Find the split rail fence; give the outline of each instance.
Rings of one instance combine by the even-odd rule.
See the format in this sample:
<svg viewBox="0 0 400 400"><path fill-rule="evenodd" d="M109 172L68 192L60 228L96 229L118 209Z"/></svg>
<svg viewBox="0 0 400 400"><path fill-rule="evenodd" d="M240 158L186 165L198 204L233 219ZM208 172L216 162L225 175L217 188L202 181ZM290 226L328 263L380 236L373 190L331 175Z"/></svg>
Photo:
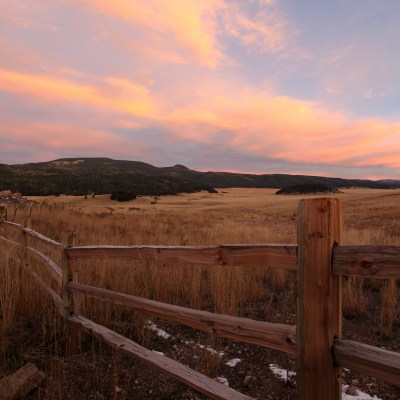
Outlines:
<svg viewBox="0 0 400 400"><path fill-rule="evenodd" d="M15 242L1 235L0 240L10 245L22 246L25 251L40 259L58 286L60 295L46 284L36 272L29 271L50 297L57 309L64 319L68 337L69 350L73 352L79 349L82 329L118 349L167 374L213 399L237 400L250 398L207 377L171 359L153 352L125 337L80 315L79 294L179 323L222 337L277 350L297 357L297 376L298 396L300 400L337 400L341 398L341 368L344 367L400 386L400 353L348 340L342 340L342 275L355 275L367 277L400 279L400 246L374 246L368 245L340 246L341 226L340 200L331 198L301 200L298 207L298 244L256 244L197 247L153 246L75 246L73 233L65 234L61 243L50 239L26 226L3 220L1 226L23 232L23 244ZM190 309L137 297L79 283L75 265L77 259L109 259L188 263L248 267L259 265L271 268L283 268L297 271L298 285L297 326L272 323ZM57 265L52 259L29 245L30 240L38 240L62 255L61 266Z"/></svg>

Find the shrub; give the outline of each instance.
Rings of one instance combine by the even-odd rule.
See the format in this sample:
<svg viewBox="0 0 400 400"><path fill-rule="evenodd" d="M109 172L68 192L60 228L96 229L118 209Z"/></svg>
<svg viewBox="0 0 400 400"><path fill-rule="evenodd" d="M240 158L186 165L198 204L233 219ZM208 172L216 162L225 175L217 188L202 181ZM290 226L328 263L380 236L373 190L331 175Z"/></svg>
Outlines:
<svg viewBox="0 0 400 400"><path fill-rule="evenodd" d="M111 195L111 200L115 200L120 202L133 200L136 199L136 194L132 193L133 192L117 191L113 191Z"/></svg>

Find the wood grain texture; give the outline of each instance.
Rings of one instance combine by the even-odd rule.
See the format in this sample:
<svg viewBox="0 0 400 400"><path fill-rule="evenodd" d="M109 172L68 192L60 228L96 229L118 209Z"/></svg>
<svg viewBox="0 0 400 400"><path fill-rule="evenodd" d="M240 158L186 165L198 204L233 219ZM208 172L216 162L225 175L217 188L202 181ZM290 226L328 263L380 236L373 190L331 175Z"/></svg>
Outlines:
<svg viewBox="0 0 400 400"><path fill-rule="evenodd" d="M333 255L333 274L355 275L379 278L393 278L400 279L400 246L393 246L383 245L379 246L367 245L361 246L338 246L334 248Z"/></svg>
<svg viewBox="0 0 400 400"><path fill-rule="evenodd" d="M297 245L289 244L285 245L273 244L258 244L253 245L244 245L200 246L91 246L68 248L68 255L73 258L82 258L91 259L95 258L167 262L175 262L214 265L218 264L225 265L235 265L239 266L258 265L274 268L282 268L295 270L297 266Z"/></svg>
<svg viewBox="0 0 400 400"><path fill-rule="evenodd" d="M328 198L305 199L299 203L298 226L298 243L299 247L298 256L298 319L297 326L298 348L298 372L297 376L299 400L341 400L341 369L335 366L331 350L333 345L334 338L340 338L342 314L341 301L341 277L331 275L332 250L335 244L340 242L340 230L341 220L339 200Z"/></svg>
<svg viewBox="0 0 400 400"><path fill-rule="evenodd" d="M146 364L156 368L213 399L222 400L250 400L251 398L219 383L189 368L178 362L158 354L143 347L129 339L122 336L111 330L81 316L80 315L69 317L69 321L82 327L83 329L99 339L104 341L111 346L125 353L138 359Z"/></svg>
<svg viewBox="0 0 400 400"><path fill-rule="evenodd" d="M337 340L334 344L334 352L335 362L342 367L376 378L380 379L393 384L400 386L400 353L395 352L364 344L347 340Z"/></svg>
<svg viewBox="0 0 400 400"><path fill-rule="evenodd" d="M108 302L120 305L133 310L142 312L171 321L177 322L205 332L211 333L217 336L257 345L281 351L292 355L296 355L296 339L295 337L296 327L288 325L270 323L243 318L230 316L181 307L151 300L119 293L104 289L87 286L70 282L68 285L68 289L73 292L79 293Z"/></svg>

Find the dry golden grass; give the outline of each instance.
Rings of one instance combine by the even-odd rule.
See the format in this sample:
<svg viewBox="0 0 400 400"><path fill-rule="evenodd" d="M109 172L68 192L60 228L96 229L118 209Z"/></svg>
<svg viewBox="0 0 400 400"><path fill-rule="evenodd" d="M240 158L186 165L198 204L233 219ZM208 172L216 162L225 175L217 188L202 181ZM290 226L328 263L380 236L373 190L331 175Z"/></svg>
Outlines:
<svg viewBox="0 0 400 400"><path fill-rule="evenodd" d="M104 196L90 198L63 196L34 200L43 201L43 205L34 209L32 215L32 229L58 241L62 232L78 231L77 244L142 245L199 245L249 243L296 243L297 204L303 196L274 196L275 189L222 189L218 194L200 193L160 197L154 205L154 198L142 197L128 203L117 203ZM283 291L293 292L293 276L283 271L266 269L259 266L242 268L238 267L167 264L157 265L146 262L89 261L79 263L79 282L183 306L235 315L253 316L249 304L265 304L265 315L257 318L268 318L275 293ZM343 207L343 244L387 244L400 245L400 190L347 189L341 194L332 195L341 199ZM26 260L19 252L0 243L0 334L4 351L10 343L6 334L12 327L17 314L27 319L41 319L44 333L47 329L53 335L59 335L51 305L24 270L24 264L40 272L42 268L32 260ZM399 321L398 305L399 293L396 282L349 278L344 283L344 315L358 316L368 312L370 290L381 290L381 313L379 330L390 336L394 322ZM82 306L82 314L104 325L122 327L143 343L146 338L143 328L145 317L138 314L127 314L123 310L95 301L85 299ZM21 223L30 211L20 208L15 215L15 221ZM295 309L295 295L291 292L284 307ZM8 216L13 216L15 211L9 210Z"/></svg>

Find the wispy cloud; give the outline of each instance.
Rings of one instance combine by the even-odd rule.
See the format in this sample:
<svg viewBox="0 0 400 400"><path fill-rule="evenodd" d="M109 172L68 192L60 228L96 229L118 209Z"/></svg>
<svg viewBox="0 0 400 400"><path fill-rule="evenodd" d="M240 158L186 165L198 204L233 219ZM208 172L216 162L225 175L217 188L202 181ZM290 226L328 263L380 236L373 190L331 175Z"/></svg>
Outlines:
<svg viewBox="0 0 400 400"><path fill-rule="evenodd" d="M252 49L262 53L279 52L285 49L287 45L288 32L286 19L273 6L275 2L269 1L265 2L259 2L260 7L250 15L246 10L242 3L236 2L225 4L222 17L224 27L226 34L234 38L251 50Z"/></svg>
<svg viewBox="0 0 400 400"><path fill-rule="evenodd" d="M152 129L161 134L157 138L164 143L190 142L210 146L214 143L216 154L219 146L237 151L245 151L256 156L299 164L358 167L375 165L400 168L400 161L392 148L400 148L400 122L375 119L352 120L348 113L327 110L316 102L275 95L252 88L245 88L233 98L220 87L207 86L202 82L202 89L193 93L192 98L182 106L174 95L169 96L168 103L158 92L152 93L146 86L116 77L92 77L84 79L77 71L66 71L67 75L72 75L76 81L46 75L23 74L0 70L0 90L11 92L21 97L42 104L63 107L70 102L108 112L109 134L97 124L95 130L88 128L88 135L83 135L84 129L75 127L73 132L79 132L79 148L85 148L96 136L101 139L96 143L119 142L123 136L114 133L121 129L143 134L140 143L145 143L145 129ZM43 122L30 129L30 136L36 131L48 148L59 149L68 142L62 138L67 129ZM25 140L23 130L13 129L13 136Z"/></svg>
<svg viewBox="0 0 400 400"><path fill-rule="evenodd" d="M273 96L260 92L247 90L235 99L218 96L211 91L204 94L203 101L175 110L171 115L174 123L172 130L179 133L187 139L197 140L203 143L213 143L221 133L230 133L222 135L225 139L224 145L234 148L246 150L256 155L283 160L296 163L326 165L345 165L349 167L375 165L386 165L392 167L400 167L400 161L392 150L394 144L400 149L400 121L391 122L381 119L352 120L347 113L327 110L316 103L280 96Z"/></svg>
<svg viewBox="0 0 400 400"><path fill-rule="evenodd" d="M31 97L36 101L49 103L60 102L79 102L88 105L109 109L126 113L140 117L144 117L152 115L157 112L158 106L157 102L153 99L147 87L124 79L114 77L98 78L90 77L83 82L76 82L52 76L33 74L25 74L4 70L0 70L0 90Z"/></svg>
<svg viewBox="0 0 400 400"><path fill-rule="evenodd" d="M34 7L30 4L23 0L13 0L12 3L7 0L3 0L0 4L1 9L0 16L0 20L14 24L16 26L25 30L41 30L55 32L59 30L59 26L46 20L47 12L49 9L48 3L42 0L36 0Z"/></svg>
<svg viewBox="0 0 400 400"><path fill-rule="evenodd" d="M253 172L308 171L366 174L375 169L373 175L387 174L397 177L400 164L396 152L400 147L399 82L396 78L400 62L396 50L399 26L391 17L400 6L376 6L371 2L362 10L349 3L344 14L330 3L319 2L309 14L306 6L274 0L91 0L54 2L49 0L0 0L2 10L0 14L0 113L1 161L13 157L23 163L34 149L37 158L55 158L59 155L102 155L150 161L184 163L206 169L211 161L214 169L249 170Z"/></svg>
<svg viewBox="0 0 400 400"><path fill-rule="evenodd" d="M116 0L112 2L105 0L84 0L91 11L95 10L110 18L116 19L128 25L134 33L129 39L137 48L146 51L148 55L158 56L162 59L178 60L184 62L190 62L195 60L208 67L215 67L223 59L223 54L216 41L216 25L215 18L217 11L224 5L222 0L213 1L207 0L202 1L190 0L185 1L181 0L167 1L152 0L144 1ZM168 55L172 53L175 57Z"/></svg>
<svg viewBox="0 0 400 400"><path fill-rule="evenodd" d="M364 97L367 99L371 100L381 98L385 96L386 95L382 92L378 92L372 88L367 88L363 93Z"/></svg>
<svg viewBox="0 0 400 400"><path fill-rule="evenodd" d="M122 0L116 0L112 2L105 0L83 0L92 9L110 18L114 18L128 25L135 35L124 41L125 45L133 48L148 56L152 56L161 60L180 63L197 63L209 68L215 68L223 62L229 62L232 55L228 53L224 37L234 38L237 42L260 52L274 52L281 51L286 43L286 21L276 10L273 6L274 2L256 2L255 6L256 10L251 12L239 1L215 0L173 0L169 1L157 0L140 1Z"/></svg>
<svg viewBox="0 0 400 400"><path fill-rule="evenodd" d="M51 123L44 121L26 123L22 121L9 119L2 121L2 126L0 130L0 140L4 143L2 149L8 157L13 154L18 154L23 160L36 161L50 160L61 157L94 156L105 155L105 148L107 155L120 155L127 158L132 156L139 157L141 153L148 152L149 148L133 138L120 135L108 129L95 128L79 125L73 122L65 123ZM11 156L10 160L4 160L3 162L15 163Z"/></svg>

